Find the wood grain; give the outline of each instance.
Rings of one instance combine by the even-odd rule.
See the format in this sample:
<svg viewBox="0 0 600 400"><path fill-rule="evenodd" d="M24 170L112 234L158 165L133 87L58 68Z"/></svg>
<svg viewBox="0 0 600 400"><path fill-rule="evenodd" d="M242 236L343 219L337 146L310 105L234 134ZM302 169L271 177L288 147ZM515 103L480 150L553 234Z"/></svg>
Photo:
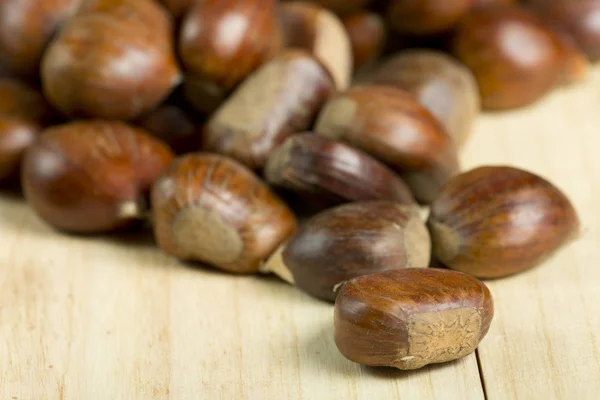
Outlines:
<svg viewBox="0 0 600 400"><path fill-rule="evenodd" d="M332 308L274 279L231 276L182 264L162 254L142 235L122 235L117 239L87 239L60 235L47 227L17 198L0 195L0 399L100 399L303 399L308 400L331 399L484 399L475 355L458 362L409 373L387 369L362 368L344 359L334 347ZM597 265L600 254L600 157L600 113L600 68L587 83L555 94L532 109L482 117L462 156L465 168L486 164L510 164L540 174L569 194L580 214L583 226L581 237L542 266L508 279L488 282L495 299L496 317L480 347L479 356L489 399L596 399L600 389L600 270Z"/></svg>

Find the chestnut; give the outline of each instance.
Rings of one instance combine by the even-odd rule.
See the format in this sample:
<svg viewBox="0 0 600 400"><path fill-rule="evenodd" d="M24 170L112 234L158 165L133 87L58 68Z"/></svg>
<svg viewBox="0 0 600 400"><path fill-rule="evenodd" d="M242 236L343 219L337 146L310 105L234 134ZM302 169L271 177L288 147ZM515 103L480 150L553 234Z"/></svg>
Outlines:
<svg viewBox="0 0 600 400"><path fill-rule="evenodd" d="M280 15L283 27L286 47L302 49L309 51L322 62L332 75L338 90L344 90L349 87L352 74L352 50L350 39L342 22L337 16L326 9L305 1L282 4L280 8Z"/></svg>
<svg viewBox="0 0 600 400"><path fill-rule="evenodd" d="M459 170L456 150L452 140L432 114L420 105L409 93L396 88L376 85L355 86L344 93L338 94L323 107L315 126L315 131L320 134L347 142L386 163L400 173L411 189L416 199L423 203L429 203L436 197L442 186Z"/></svg>
<svg viewBox="0 0 600 400"><path fill-rule="evenodd" d="M481 95L483 108L487 110L504 110L526 106L540 99L561 81L573 68L573 64L578 65L580 60L572 60L578 53L572 48L565 48L565 43L540 20L528 11L516 6L488 6L474 9L461 20L454 35L452 47L455 56L472 70L477 80ZM584 67L580 73L586 72Z"/></svg>
<svg viewBox="0 0 600 400"><path fill-rule="evenodd" d="M397 53L375 68L369 75L365 77L364 82L393 86L407 91L415 96L419 103L434 115L442 124L457 146L463 146L471 132L474 121L480 111L480 104L479 89L476 81L470 70L453 58L439 51L423 49L412 49Z"/></svg>
<svg viewBox="0 0 600 400"><path fill-rule="evenodd" d="M475 0L421 0L417 1L411 0L390 0L385 11L386 18L391 28L401 33L412 35L429 35L449 30L471 9Z"/></svg>
<svg viewBox="0 0 600 400"><path fill-rule="evenodd" d="M487 286L473 277L462 273L448 270L428 268L396 270L355 278L342 285L336 300L334 312L334 337L337 347L344 356L352 361L369 366L387 366L405 370L413 370L435 363L443 363L464 357L472 353L488 332L494 313L493 299Z"/></svg>
<svg viewBox="0 0 600 400"><path fill-rule="evenodd" d="M388 200L406 204L414 204L414 198L404 182L386 166L365 153L348 145L311 132L292 136L270 154L265 170L265 177L271 185L285 189L305 203L312 203L317 208L325 208L346 202L372 200Z"/></svg>
<svg viewBox="0 0 600 400"><path fill-rule="evenodd" d="M16 80L6 79L0 79L0 183L11 180L18 176L20 162L24 151L36 140L43 126L51 121L52 112L41 94L33 88Z"/></svg>
<svg viewBox="0 0 600 400"><path fill-rule="evenodd" d="M38 73L40 60L47 44L63 23L70 18L77 9L82 0L5 0L0 2L0 65L5 65L9 71L18 76L28 78L35 78Z"/></svg>
<svg viewBox="0 0 600 400"><path fill-rule="evenodd" d="M191 87L185 89L191 103L204 113L210 113L224 100L234 87L264 63L273 57L282 48L282 34L278 19L275 0L206 0L195 3L182 22L179 43L179 51L186 74L186 86L190 80Z"/></svg>
<svg viewBox="0 0 600 400"><path fill-rule="evenodd" d="M331 10L338 14L345 15L354 12L358 11L367 7L373 0L312 0L312 2L320 6ZM283 0L288 2L292 1L297 2L296 0Z"/></svg>
<svg viewBox="0 0 600 400"><path fill-rule="evenodd" d="M120 122L96 121L81 121L68 123L45 130L39 138L25 153L22 168L22 184L27 202L43 220L61 230L76 233L100 233L123 227L142 216L144 195L152 183L173 157L169 148L143 131Z"/></svg>
<svg viewBox="0 0 600 400"><path fill-rule="evenodd" d="M372 201L346 204L324 211L307 220L290 240L279 249L260 270L265 273L271 272L317 298L334 302L338 285L350 279L360 276L390 270L415 267L427 267L430 260L431 243L426 227L419 215L418 207L387 201Z"/></svg>
<svg viewBox="0 0 600 400"><path fill-rule="evenodd" d="M576 212L568 199L558 188L539 176L516 168L500 166L489 166L475 169L458 176L449 182L432 205L428 225L432 236L433 254L444 266L482 278L499 278L529 269L541 263L572 238L578 231L579 224Z"/></svg>
<svg viewBox="0 0 600 400"><path fill-rule="evenodd" d="M384 22L379 14L365 11L355 13L351 14L343 19L343 23L348 35L350 41L353 57L353 64L355 71L369 64L378 58L382 53L384 49L387 34Z"/></svg>
<svg viewBox="0 0 600 400"><path fill-rule="evenodd" d="M205 128L205 149L232 157L252 169L259 169L264 166L270 152L292 134L306 131L312 124L317 114L334 90L334 85L330 75L320 62L303 50L286 50L264 65L247 79L216 112L209 120Z"/></svg>
<svg viewBox="0 0 600 400"><path fill-rule="evenodd" d="M256 176L247 168L233 160L219 155L204 153L198 153L180 157L169 166L153 185L151 195L154 232L157 243L162 250L181 259L203 262L232 273L256 273L260 265L296 228L296 219L288 207Z"/></svg>

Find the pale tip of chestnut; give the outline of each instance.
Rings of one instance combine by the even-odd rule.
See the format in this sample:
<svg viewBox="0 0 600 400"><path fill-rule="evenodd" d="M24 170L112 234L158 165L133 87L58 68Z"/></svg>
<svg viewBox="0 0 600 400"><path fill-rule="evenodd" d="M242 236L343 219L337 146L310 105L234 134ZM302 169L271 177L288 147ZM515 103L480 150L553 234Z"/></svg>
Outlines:
<svg viewBox="0 0 600 400"><path fill-rule="evenodd" d="M126 219L144 219L144 214L140 205L140 204L134 201L128 201L130 202L125 202L119 205L117 213L119 218Z"/></svg>
<svg viewBox="0 0 600 400"><path fill-rule="evenodd" d="M263 274L271 274L275 275L284 281L292 285L296 284L295 283L293 276L291 272L284 262L283 257L283 252L285 248L286 244L280 246L274 254L260 267L259 271Z"/></svg>

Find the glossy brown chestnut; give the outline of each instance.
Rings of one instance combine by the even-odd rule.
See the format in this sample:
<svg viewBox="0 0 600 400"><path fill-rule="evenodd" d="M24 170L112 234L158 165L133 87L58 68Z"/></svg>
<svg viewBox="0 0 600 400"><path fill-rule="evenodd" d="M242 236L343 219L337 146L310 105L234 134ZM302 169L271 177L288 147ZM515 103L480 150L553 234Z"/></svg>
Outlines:
<svg viewBox="0 0 600 400"><path fill-rule="evenodd" d="M146 25L133 21L126 21L100 13L91 13L76 17L67 25L50 45L44 56L42 64L42 81L45 94L50 102L67 115L79 118L132 119L152 109L165 99L181 79L172 48L155 38L159 35Z"/></svg>
<svg viewBox="0 0 600 400"><path fill-rule="evenodd" d="M174 17L178 19L184 16L192 6L195 2L195 0L159 0L171 13Z"/></svg>
<svg viewBox="0 0 600 400"><path fill-rule="evenodd" d="M447 267L482 278L499 278L529 269L539 264L572 238L577 233L579 224L577 215L569 200L560 190L544 179L531 173L511 167L481 167L459 175L450 182L432 205L428 226L432 236L434 256Z"/></svg>
<svg viewBox="0 0 600 400"><path fill-rule="evenodd" d="M346 358L358 363L371 366L387 366L405 370L411 370L421 368L429 364L446 362L458 359L472 353L487 333L494 315L493 299L489 290L482 282L471 276L450 270L428 268L396 270L360 277L349 281L342 286L337 297L334 312L334 336L337 347Z"/></svg>
<svg viewBox="0 0 600 400"><path fill-rule="evenodd" d="M244 166L226 157L205 153L198 153L184 156L175 160L154 184L152 190L152 205L155 237L160 248L170 254L185 260L200 261L232 273L257 273L260 264L295 230L296 220L289 208L256 176Z"/></svg>
<svg viewBox="0 0 600 400"><path fill-rule="evenodd" d="M376 60L382 54L387 36L385 25L383 20L378 14L365 11L354 13L342 19L349 38L352 50L354 69L356 70Z"/></svg>
<svg viewBox="0 0 600 400"><path fill-rule="evenodd" d="M434 115L442 124L457 146L463 145L471 132L473 123L480 111L479 87L471 71L451 57L439 51L422 49L415 49L401 52L393 56L374 69L363 81L379 84L393 86L407 91L415 96L419 103Z"/></svg>
<svg viewBox="0 0 600 400"><path fill-rule="evenodd" d="M458 164L456 150L451 139L439 122L408 93L397 88L373 85L353 87L345 93L339 94L325 105L316 123L315 131L320 134L347 142L379 159L398 171L408 184L417 200L424 203L432 202L441 188L458 170Z"/></svg>
<svg viewBox="0 0 600 400"><path fill-rule="evenodd" d="M48 223L61 230L77 233L95 233L109 231L119 228L142 216L144 195L159 174L174 156L166 145L141 130L119 122L84 121L48 128L26 152L22 168L22 184L28 204Z"/></svg>
<svg viewBox="0 0 600 400"><path fill-rule="evenodd" d="M229 156L241 162L252 169L258 169L263 167L270 152L292 134L306 131L312 124L316 115L323 105L334 91L334 85L330 75L320 62L306 52L299 50L286 50L263 66L246 80L219 109L208 122L205 129L205 149Z"/></svg>
<svg viewBox="0 0 600 400"><path fill-rule="evenodd" d="M285 45L289 48L295 48L307 50L323 63L333 77L338 90L344 90L349 87L352 74L352 49L349 37L341 20L334 14L326 9L305 1L282 4L279 11L284 31Z"/></svg>
<svg viewBox="0 0 600 400"><path fill-rule="evenodd" d="M448 30L452 28L472 7L475 0L390 0L385 12L387 20L392 29L402 33L413 35L428 35Z"/></svg>
<svg viewBox="0 0 600 400"><path fill-rule="evenodd" d="M60 27L77 9L81 0L5 0L0 2L0 64L7 66L10 71L17 75L29 78L35 78L38 73L40 60L46 46L53 35Z"/></svg>
<svg viewBox="0 0 600 400"><path fill-rule="evenodd" d="M523 2L532 7L536 14L540 15L544 21L557 31L566 34L573 39L579 48L581 48L590 59L595 60L600 59L600 25L598 22L600 19L600 1L596 0L527 0Z"/></svg>
<svg viewBox="0 0 600 400"><path fill-rule="evenodd" d="M578 65L579 61L572 58L578 56L574 49L565 47L565 43L535 16L526 10L515 6L489 6L475 9L462 19L456 30L453 41L453 53L475 74L480 90L483 107L488 110L502 110L526 106L540 99L562 80L566 74L570 74L574 64ZM584 73L586 68L582 68L580 73Z"/></svg>
<svg viewBox="0 0 600 400"><path fill-rule="evenodd" d="M299 197L302 202L314 204L318 208L326 208L346 202L373 200L388 200L406 204L414 204L414 198L404 182L386 166L365 153L348 145L323 136L310 133L293 135L271 153L265 169L265 177L270 184L293 193L293 197Z"/></svg>
<svg viewBox="0 0 600 400"><path fill-rule="evenodd" d="M44 125L48 123L52 114L50 109L40 92L16 80L0 79L0 182L18 177L19 167L23 153L36 139Z"/></svg>
<svg viewBox="0 0 600 400"><path fill-rule="evenodd" d="M182 24L179 43L179 51L186 73L193 86L185 90L192 104L204 112L212 112L234 87L278 52L282 45L282 36L277 14L275 0L207 0L196 3L185 17Z"/></svg>
<svg viewBox="0 0 600 400"><path fill-rule="evenodd" d="M322 212L306 221L289 241L279 249L261 269L262 272L271 272L317 298L330 301L335 301L337 285L350 279L360 276L390 270L417 267L427 267L430 259L431 243L426 227L419 215L418 207L386 201L373 201L342 205Z"/></svg>

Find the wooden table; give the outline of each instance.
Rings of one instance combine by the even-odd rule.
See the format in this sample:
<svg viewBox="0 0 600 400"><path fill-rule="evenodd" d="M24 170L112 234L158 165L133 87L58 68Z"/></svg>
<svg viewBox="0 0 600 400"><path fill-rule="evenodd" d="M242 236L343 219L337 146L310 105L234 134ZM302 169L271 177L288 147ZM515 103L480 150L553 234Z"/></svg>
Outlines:
<svg viewBox="0 0 600 400"><path fill-rule="evenodd" d="M526 110L482 117L462 156L465 169L485 164L507 164L525 168L549 178L570 195L584 223L581 237L542 266L512 278L488 282L496 301L496 317L478 352L460 361L412 372L361 367L342 358L332 340L332 308L275 279L230 276L211 270L182 265L154 248L150 237L132 234L113 238L76 238L58 234L41 222L18 197L0 196L0 399L36 400L41 399L222 399L226 400L301 399L369 399L495 399L600 399L600 69L585 84L559 91L535 107Z"/></svg>

